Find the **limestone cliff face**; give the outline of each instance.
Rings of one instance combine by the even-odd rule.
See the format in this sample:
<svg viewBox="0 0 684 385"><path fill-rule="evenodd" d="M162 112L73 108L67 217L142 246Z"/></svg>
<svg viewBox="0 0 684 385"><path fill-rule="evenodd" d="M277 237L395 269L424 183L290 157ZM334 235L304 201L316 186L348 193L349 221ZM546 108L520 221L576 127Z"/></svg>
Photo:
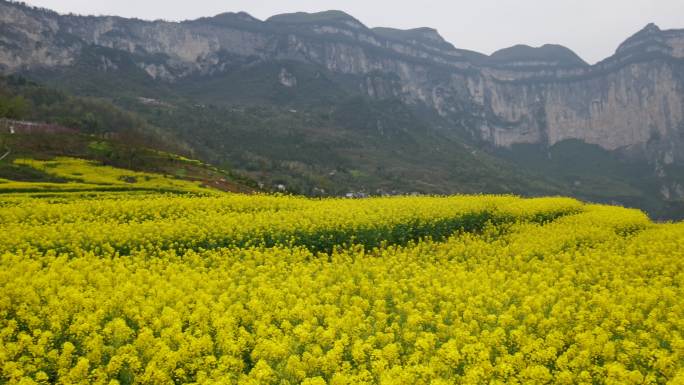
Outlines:
<svg viewBox="0 0 684 385"><path fill-rule="evenodd" d="M598 74L590 72L576 76L560 77L551 81L499 81L495 75L488 76L471 89L473 94L485 94L489 97L478 99L484 108L489 108L492 117L483 121L482 134L499 146L507 146L515 143L544 141L551 144L567 139L580 139L612 150L645 144L651 139L668 137L674 140L681 131L684 120L684 96L681 81L682 65L657 60L625 65L608 72Z"/></svg>
<svg viewBox="0 0 684 385"><path fill-rule="evenodd" d="M507 146L521 142L554 144L566 139L578 139L612 150L622 150L659 157L666 163L684 161L682 138L684 131L684 64L681 45L684 31L661 31L651 24L621 45L614 56L594 66L587 66L574 71L560 70L550 73L522 73L517 77L499 70L482 71L482 80L471 83L471 95L483 95L477 102L491 114L480 126L482 136L499 146ZM645 154L658 147L658 153Z"/></svg>
<svg viewBox="0 0 684 385"><path fill-rule="evenodd" d="M331 72L357 77L360 91L374 98L400 98L407 103L427 105L442 116L470 131L476 137L495 146L508 146L518 143L539 143L549 145L568 139L578 139L609 149L641 154L662 163L684 162L684 30L661 31L656 25L650 25L625 41L613 56L591 67L566 48L552 45L540 47L515 46L488 56L455 48L432 29L399 30L388 28L368 28L349 15L336 11L308 14L302 13L279 15L263 22L243 13L231 13L179 23L118 18L71 16L0 1L0 69L5 73L71 66L86 47L100 46L129 53L137 66L153 78L170 84L191 75L210 75L232 70L234 63L253 63L287 59L313 63ZM275 75L284 87L298 87L297 77L281 68ZM101 57L102 68L113 65Z"/></svg>

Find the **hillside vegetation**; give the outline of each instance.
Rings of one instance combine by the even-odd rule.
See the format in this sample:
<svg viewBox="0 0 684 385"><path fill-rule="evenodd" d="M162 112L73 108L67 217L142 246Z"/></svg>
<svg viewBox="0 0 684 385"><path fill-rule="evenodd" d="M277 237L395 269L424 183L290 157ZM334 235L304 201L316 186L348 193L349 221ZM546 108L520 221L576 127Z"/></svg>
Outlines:
<svg viewBox="0 0 684 385"><path fill-rule="evenodd" d="M226 168L222 168L192 159L193 152L188 145L133 113L124 110L103 99L75 97L60 91L34 83L20 77L0 77L0 180L4 180L0 188L3 192L14 191L43 190L101 190L149 190L186 191L188 186L200 185L226 191L249 192L258 189L257 183L250 178ZM93 169L92 165L102 165L122 169L115 172L122 175L110 175L116 180L100 181L83 181L82 174L98 174L110 169L103 167ZM139 173L160 174L179 181L141 184L140 178L129 177ZM140 174L139 177L161 180L156 176ZM61 175L64 167L72 168L67 175ZM73 182L88 182L80 187ZM43 182L42 187L29 182ZM7 179L16 182L8 184ZM182 181L193 182L184 185Z"/></svg>
<svg viewBox="0 0 684 385"><path fill-rule="evenodd" d="M355 200L231 194L197 195L122 194L103 192L96 197L60 193L44 199L21 195L0 196L0 383L131 384L135 383L336 384L471 384L475 383L576 384L678 384L684 382L684 301L684 225L652 223L640 210L585 204L569 198L523 199L511 196L401 197ZM68 177L70 162L56 167L55 177ZM97 177L114 184L115 176L104 171Z"/></svg>
<svg viewBox="0 0 684 385"><path fill-rule="evenodd" d="M83 92L79 85L85 79L78 70L61 82L50 81L59 88L48 87L16 76L0 78L0 117L55 123L78 130L78 134L12 138L0 132L0 151L10 143L15 157L45 158L63 156L84 158L123 168L176 175L174 167L146 149L152 149L202 160L230 174L213 180L225 179L232 183L231 191L264 190L318 196L407 194L504 193L532 196L565 194L589 201L620 204L643 209L657 219L680 218L684 213L684 202L675 198L662 200L662 180L650 171L650 165L642 162L631 162L595 146L573 141L561 142L551 147L518 145L509 150L491 151L471 141L464 132L444 130L450 123L427 112L408 107L397 98L377 100L359 95L348 79L297 62L260 63L242 71L227 73L218 78L193 78L178 84L174 92L156 83L149 83L143 93L126 74L98 81L99 87ZM283 66L298 77L297 90L281 86L276 75ZM665 165L664 170L672 181L668 188L673 191L684 181L681 171L676 165ZM91 145L94 140L107 143L108 151L95 151ZM374 74L385 81L394 81L391 75ZM0 162L0 178L10 176L1 169L8 166ZM67 89L83 96L74 96L58 89Z"/></svg>

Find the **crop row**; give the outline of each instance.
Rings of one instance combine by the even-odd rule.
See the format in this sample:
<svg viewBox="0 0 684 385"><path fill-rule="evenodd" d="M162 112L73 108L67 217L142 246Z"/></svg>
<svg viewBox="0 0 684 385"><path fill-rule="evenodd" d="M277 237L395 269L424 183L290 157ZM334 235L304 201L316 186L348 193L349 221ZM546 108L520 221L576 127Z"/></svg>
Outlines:
<svg viewBox="0 0 684 385"><path fill-rule="evenodd" d="M0 210L0 251L37 250L41 252L72 253L91 251L107 254L128 254L138 251L175 250L179 252L224 247L278 246L303 246L313 251L329 252L337 246L359 244L370 248L388 244L402 244L422 238L442 239L458 231L479 231L488 223L536 222L540 223L585 210L586 206L575 200L567 198L548 198L526 199L508 196L404 197L361 200L314 200L292 197L242 196L236 195L219 197L190 197L168 196L153 198L79 201L51 204L29 199Z"/></svg>

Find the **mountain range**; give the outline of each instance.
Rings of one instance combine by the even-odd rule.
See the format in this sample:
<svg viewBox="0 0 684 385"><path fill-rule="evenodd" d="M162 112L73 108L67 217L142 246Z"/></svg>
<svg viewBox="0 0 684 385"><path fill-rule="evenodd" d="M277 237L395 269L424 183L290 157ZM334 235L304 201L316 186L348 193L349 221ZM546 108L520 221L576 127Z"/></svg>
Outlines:
<svg viewBox="0 0 684 385"><path fill-rule="evenodd" d="M512 193L528 195L556 194L573 195L583 199L641 207L659 219L684 217L684 30L662 30L652 23L628 38L607 59L590 66L569 48L552 44L535 47L518 45L487 55L454 47L431 28L410 29L371 28L342 11L280 14L263 21L241 12L178 22L140 20L109 16L64 15L14 2L0 1L0 74L19 76L72 95L109 103L139 119L192 156L245 173L266 187L313 195L408 193ZM83 130L97 131L83 123Z"/></svg>

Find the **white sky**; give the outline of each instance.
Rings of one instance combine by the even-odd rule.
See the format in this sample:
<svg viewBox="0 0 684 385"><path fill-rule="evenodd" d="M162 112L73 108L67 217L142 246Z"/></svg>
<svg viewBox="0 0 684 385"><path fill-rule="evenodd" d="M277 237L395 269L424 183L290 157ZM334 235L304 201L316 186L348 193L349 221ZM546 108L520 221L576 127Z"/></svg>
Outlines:
<svg viewBox="0 0 684 385"><path fill-rule="evenodd" d="M517 44L537 46L547 43L561 44L573 50L588 62L593 63L611 55L621 42L650 22L654 22L663 29L684 28L684 0L431 0L408 1L398 0L195 0L188 1L158 0L24 0L29 4L52 9L61 13L112 15L150 19L182 20L214 15L223 12L245 11L262 20L274 14L299 11L310 12L333 9L343 10L370 27L381 26L399 28L431 27L436 29L449 41L457 47L489 54L498 49Z"/></svg>

